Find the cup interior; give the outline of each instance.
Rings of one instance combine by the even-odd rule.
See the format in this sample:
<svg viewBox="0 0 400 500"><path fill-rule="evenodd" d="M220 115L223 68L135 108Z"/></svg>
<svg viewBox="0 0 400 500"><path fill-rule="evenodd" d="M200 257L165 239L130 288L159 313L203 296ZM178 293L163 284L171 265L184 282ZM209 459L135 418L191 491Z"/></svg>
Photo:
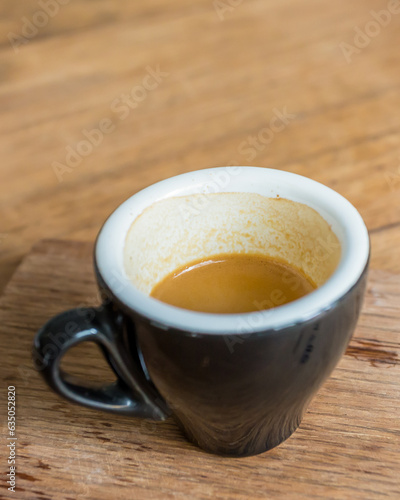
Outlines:
<svg viewBox="0 0 400 500"><path fill-rule="evenodd" d="M138 289L148 295L160 281L175 270L196 260L205 259L222 254L254 254L280 259L300 270L319 287L332 275L340 260L341 250L340 242L328 223L316 210L304 204L279 197L271 198L255 193L225 193L196 194L167 198L159 201L146 208L141 215L134 220L127 234L124 249L124 267L129 278Z"/></svg>
<svg viewBox="0 0 400 500"><path fill-rule="evenodd" d="M220 167L188 173L162 181L134 195L121 205L106 221L97 239L95 254L97 268L103 280L120 302L163 328L175 328L193 333L216 334L234 333L246 326L245 332L278 329L314 316L331 305L340 298L357 282L367 265L369 253L369 237L365 225L356 209L338 193L310 179L287 172L255 167ZM267 311L227 315L210 314L184 310L160 302L149 296L152 288L170 272L192 261L222 253L255 253L280 258L300 269L315 282L318 289L301 299Z"/></svg>

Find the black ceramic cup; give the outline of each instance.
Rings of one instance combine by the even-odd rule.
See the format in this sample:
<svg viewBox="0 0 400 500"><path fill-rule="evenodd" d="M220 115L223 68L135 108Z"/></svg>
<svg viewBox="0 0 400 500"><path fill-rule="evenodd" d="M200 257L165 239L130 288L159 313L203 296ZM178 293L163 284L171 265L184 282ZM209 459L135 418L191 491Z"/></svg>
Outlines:
<svg viewBox="0 0 400 500"><path fill-rule="evenodd" d="M338 193L310 179L286 172L255 167L222 167L188 173L160 182L134 195L122 204L106 221L97 238L94 260L97 279L104 301L101 307L66 311L48 321L38 332L34 342L34 362L51 388L69 400L92 408L140 418L163 420L172 414L190 440L205 450L221 455L242 456L258 454L277 446L296 430L312 397L334 368L347 347L358 318L365 289L369 256L369 236L361 217L354 207ZM254 312L242 314L213 314L190 311L170 306L149 296L152 287L173 270L196 259L227 252L256 253L281 257L304 271L319 287L297 301L282 305L282 290L277 290ZM90 387L83 381L77 381L60 369L61 358L72 346L85 341L98 343L116 375L116 383L106 386ZM275 308L264 310L271 303Z"/></svg>

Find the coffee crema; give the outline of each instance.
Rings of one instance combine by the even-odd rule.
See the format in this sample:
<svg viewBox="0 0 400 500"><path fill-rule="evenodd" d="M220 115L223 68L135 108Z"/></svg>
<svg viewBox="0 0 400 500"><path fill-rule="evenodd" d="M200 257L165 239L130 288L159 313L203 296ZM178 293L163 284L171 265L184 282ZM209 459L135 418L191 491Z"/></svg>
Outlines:
<svg viewBox="0 0 400 500"><path fill-rule="evenodd" d="M228 314L243 313L268 309L294 301L313 291L316 287L312 280L301 271L290 265L282 260L259 254L218 254L205 259L200 259L180 267L165 277L155 285L150 294L154 298L171 305L190 310L209 313Z"/></svg>

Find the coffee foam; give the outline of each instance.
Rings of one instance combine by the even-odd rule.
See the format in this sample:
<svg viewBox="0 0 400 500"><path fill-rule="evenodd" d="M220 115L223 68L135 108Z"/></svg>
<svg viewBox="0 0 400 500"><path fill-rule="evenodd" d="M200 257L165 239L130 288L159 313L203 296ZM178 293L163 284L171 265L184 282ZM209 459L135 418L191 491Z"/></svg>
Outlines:
<svg viewBox="0 0 400 500"><path fill-rule="evenodd" d="M341 247L338 238L324 218L312 208L304 204L281 198L269 198L255 193L216 193L167 198L157 202L145 209L133 222L126 236L124 251L124 266L126 274L138 289L148 295L156 284L176 269L198 259L203 259L223 253L246 253L259 254L282 259L303 271L317 286L321 286L332 274L338 265L341 254Z"/></svg>

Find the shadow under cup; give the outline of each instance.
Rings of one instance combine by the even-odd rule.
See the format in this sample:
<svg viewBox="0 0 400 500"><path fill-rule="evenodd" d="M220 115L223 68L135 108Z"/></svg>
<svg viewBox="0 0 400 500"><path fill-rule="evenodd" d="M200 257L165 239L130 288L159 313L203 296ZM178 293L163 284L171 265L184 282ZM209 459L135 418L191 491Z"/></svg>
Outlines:
<svg viewBox="0 0 400 500"><path fill-rule="evenodd" d="M188 438L205 450L222 455L241 456L257 454L272 448L288 438L298 426L312 397L336 365L346 348L356 325L365 289L369 254L369 238L364 223L355 208L339 194L309 179L285 172L251 167L209 169L181 175L156 184L136 194L120 206L105 223L98 237L95 253L95 267L99 286L105 298L104 307L93 311L89 325L81 323L81 333L62 346L57 367L53 359L48 359L48 368L42 372L51 387L70 400L107 411L160 420L172 413ZM153 287L174 270L193 261L224 253L248 253L280 258L304 272L319 288L297 301L280 306L278 295L266 297L266 304L278 307L241 314L208 314L180 309L161 302L149 296ZM65 375L59 373L59 361L68 347L85 340L92 340L101 345L118 378L115 386L85 392L85 388L72 384ZM51 320L39 332L35 342L35 350L42 358L51 329L58 328L77 314L70 311Z"/></svg>

